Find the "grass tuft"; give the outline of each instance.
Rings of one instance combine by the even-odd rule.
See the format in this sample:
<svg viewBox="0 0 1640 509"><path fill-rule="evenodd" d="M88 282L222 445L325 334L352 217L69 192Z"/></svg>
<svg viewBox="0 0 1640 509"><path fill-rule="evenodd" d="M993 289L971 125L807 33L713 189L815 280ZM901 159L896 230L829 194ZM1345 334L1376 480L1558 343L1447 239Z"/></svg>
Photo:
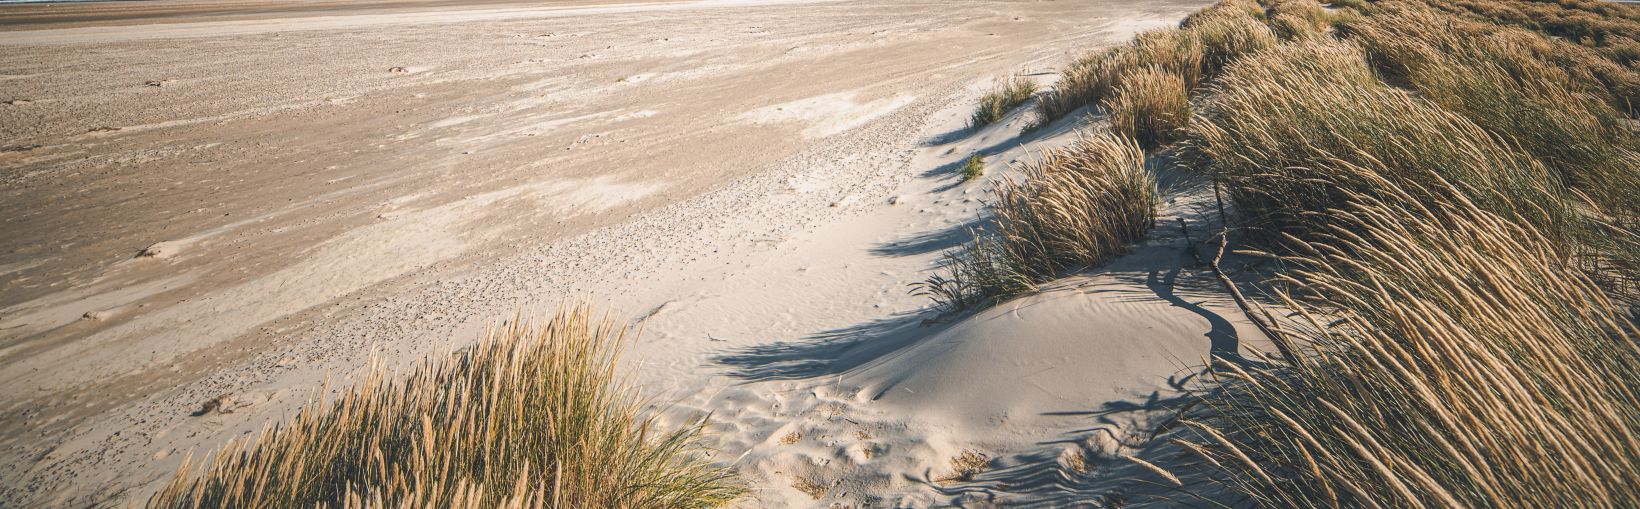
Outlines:
<svg viewBox="0 0 1640 509"><path fill-rule="evenodd" d="M1109 113L1112 131L1135 140L1146 150L1154 150L1175 140L1179 131L1186 126L1190 117L1189 95L1184 78L1170 72L1155 68L1143 68L1124 76L1122 83L1104 104Z"/></svg>
<svg viewBox="0 0 1640 509"><path fill-rule="evenodd" d="M941 310L956 312L1023 293L1065 271L1098 265L1126 251L1130 244L1142 238L1154 224L1157 195L1155 179L1144 167L1144 152L1133 140L1110 134L1082 137L1071 145L1046 152L1040 161L1022 166L1022 179L1004 178L995 182L997 198L991 205L996 217L991 230L975 231L975 242L947 254L944 270L913 286L913 293L930 297Z"/></svg>
<svg viewBox="0 0 1640 509"><path fill-rule="evenodd" d="M1216 76L1233 61L1241 56L1253 54L1279 44L1278 36L1267 25L1256 18L1253 13L1263 14L1257 7L1238 7L1233 3L1224 3L1212 9L1201 11L1205 14L1193 17L1186 22L1186 28L1201 39L1204 52L1203 63L1205 75Z"/></svg>
<svg viewBox="0 0 1640 509"><path fill-rule="evenodd" d="M968 182L977 179L983 175L985 166L983 155L975 154L965 160L959 170L959 174L961 178L961 182Z"/></svg>
<svg viewBox="0 0 1640 509"><path fill-rule="evenodd" d="M697 438L704 423L669 432L656 429L653 421L642 417L638 398L614 381L615 358L626 331L609 321L595 322L585 307L564 311L538 329L515 321L451 358L426 360L401 381L390 381L380 369L329 404L312 404L282 427L225 447L206 462L200 474L186 461L168 485L150 499L150 508L215 507L546 507L701 508L721 506L744 492L731 473L701 459Z"/></svg>
<svg viewBox="0 0 1640 509"><path fill-rule="evenodd" d="M1120 46L1089 55L1078 60L1061 72L1060 79L1053 89L1043 94L1037 104L1037 125L1045 125L1088 105L1096 104L1112 91L1121 73L1134 66L1138 59L1130 46Z"/></svg>
<svg viewBox="0 0 1640 509"><path fill-rule="evenodd" d="M1016 74L1002 80L991 90L981 97L977 108L970 118L970 126L976 128L992 124L1002 119L1006 114L1028 101L1037 90L1037 84L1028 77Z"/></svg>
<svg viewBox="0 0 1640 509"><path fill-rule="evenodd" d="M1194 90L1215 76L1228 64L1241 56L1253 54L1278 43L1277 37L1258 17L1263 16L1263 9L1249 0L1233 0L1221 3L1192 15L1178 29L1167 29L1142 33L1129 43L1080 58L1062 71L1059 82L1038 102L1038 124L1045 125L1083 107L1108 101L1125 77L1146 68L1159 69L1176 75L1183 80L1187 90Z"/></svg>
<svg viewBox="0 0 1640 509"><path fill-rule="evenodd" d="M1269 9L1269 24L1273 31L1283 40L1292 40L1323 35L1331 28L1334 19L1314 0L1273 0Z"/></svg>
<svg viewBox="0 0 1640 509"><path fill-rule="evenodd" d="M1551 232L1568 232L1572 221L1561 187L1540 162L1462 116L1378 81L1361 49L1346 43L1308 39L1270 50L1234 64L1220 79L1220 92L1213 96L1210 107L1189 124L1187 152L1196 168L1222 179L1246 226L1264 238L1304 234L1329 216L1315 216L1344 202L1342 192L1351 189L1376 189L1375 183L1357 179L1386 179L1413 189L1426 189L1438 181L1449 181L1492 211L1520 211ZM1385 173L1366 175L1338 170L1343 165L1382 167ZM1439 196L1422 196L1426 202Z"/></svg>

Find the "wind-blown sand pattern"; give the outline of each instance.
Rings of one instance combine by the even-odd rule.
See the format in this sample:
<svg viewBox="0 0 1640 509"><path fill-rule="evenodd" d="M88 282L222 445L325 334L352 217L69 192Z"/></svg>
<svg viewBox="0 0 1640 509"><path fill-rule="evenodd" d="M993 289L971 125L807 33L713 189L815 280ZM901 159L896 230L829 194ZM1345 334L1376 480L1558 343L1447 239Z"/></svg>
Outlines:
<svg viewBox="0 0 1640 509"><path fill-rule="evenodd" d="M224 3L76 6L58 16L33 5L0 7L0 263L0 433L0 507L119 505L144 502L183 459L289 417L298 406L360 376L371 362L396 367L471 343L485 327L584 299L642 324L622 363L670 426L710 413L708 444L752 485L744 507L931 505L1015 496L1050 505L1077 500L1073 472L1122 454L1124 435L1210 355L1258 333L1187 259L1175 219L1207 205L1203 189L1169 187L1156 234L1102 272L954 322L927 323L927 300L907 293L947 249L965 240L986 192L983 183L959 184L955 169L972 153L986 154L990 176L1072 136L1066 124L1023 135L1020 113L976 132L963 129L974 100L993 78L1024 69L1047 77L1070 53L1124 41L1140 30L1172 24L1205 2L839 2L753 0L460 6L409 2L338 7ZM981 483L1008 483L1012 496L947 482L965 452L988 459ZM204 415L193 415L221 394L230 402Z"/></svg>

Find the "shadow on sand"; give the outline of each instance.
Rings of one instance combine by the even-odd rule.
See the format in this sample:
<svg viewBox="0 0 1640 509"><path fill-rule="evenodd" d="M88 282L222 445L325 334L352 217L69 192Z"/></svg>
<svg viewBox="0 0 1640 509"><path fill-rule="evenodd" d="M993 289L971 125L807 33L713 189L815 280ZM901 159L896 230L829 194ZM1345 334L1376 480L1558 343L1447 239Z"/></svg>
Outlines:
<svg viewBox="0 0 1640 509"><path fill-rule="evenodd" d="M1057 507L1216 507L1239 502L1231 499L1208 500L1198 493L1185 492L1155 473L1121 457L1129 453L1170 470L1188 486L1215 486L1223 480L1208 478L1208 469L1184 468L1196 460L1187 449L1164 439L1178 426L1177 418L1200 402L1192 387L1208 369L1198 365L1167 377L1167 388L1121 400L1087 403L1094 408L1043 413L1081 422L1030 449L993 460L992 469L960 483L936 483L929 472L905 475L908 481L923 483L960 506ZM1203 335L1208 357L1249 364L1241 354L1242 342L1232 321L1203 305L1211 299L1227 299L1215 278L1199 263L1212 253L1198 254L1198 246L1221 228L1211 203L1202 202L1204 179L1172 168L1165 155L1150 161L1174 215L1160 217L1155 229L1132 253L1080 275L1113 277L1120 285L1095 284L1084 293L1127 299L1159 299L1203 318L1208 323ZM937 317L930 312L900 314L815 334L801 340L749 346L713 359L746 381L795 380L846 374L882 362L903 350L937 334L965 317ZM949 249L971 240L971 230L983 220L979 218L870 247L876 256L910 256ZM975 152L990 156L1039 138L1058 135L1079 125L1076 121L1062 121L1035 132L1007 139ZM926 171L924 178L954 178L961 160ZM934 138L929 144L944 144L977 132L967 128ZM1090 445L1099 443L1121 445L1115 451ZM1172 203L1193 196L1195 203ZM953 189L959 181L937 191Z"/></svg>
<svg viewBox="0 0 1640 509"><path fill-rule="evenodd" d="M929 313L904 313L847 327L820 332L800 341L782 342L751 346L714 358L715 362L730 367L730 375L750 381L793 380L842 374L873 363L944 329L942 325L926 325Z"/></svg>

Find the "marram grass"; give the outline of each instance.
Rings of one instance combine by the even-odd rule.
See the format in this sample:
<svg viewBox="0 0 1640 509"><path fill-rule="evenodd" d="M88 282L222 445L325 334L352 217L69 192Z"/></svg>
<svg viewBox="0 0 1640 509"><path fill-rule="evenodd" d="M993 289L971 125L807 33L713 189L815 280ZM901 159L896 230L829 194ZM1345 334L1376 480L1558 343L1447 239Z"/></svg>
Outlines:
<svg viewBox="0 0 1640 509"><path fill-rule="evenodd" d="M975 241L946 255L943 270L913 286L913 293L931 297L937 307L952 312L995 302L1021 293L1064 272L1098 265L1126 252L1131 244L1143 238L1153 225L1158 197L1154 176L1146 169L1144 152L1131 138L1107 133L1080 137L1073 144L1045 152L1039 161L1022 165L1020 178L1004 177L994 181L995 200L990 205L995 217L989 229L975 231Z"/></svg>
<svg viewBox="0 0 1640 509"><path fill-rule="evenodd" d="M1263 507L1612 508L1640 506L1640 340L1640 333L1625 307L1611 301L1598 285L1568 264L1554 240L1523 217L1483 209L1450 184L1413 192L1382 180L1373 194L1349 193L1345 203L1326 213L1337 217L1308 241L1292 239L1278 296L1289 317L1278 322L1276 338L1300 354L1261 365L1217 363L1218 389L1206 398L1211 410L1186 423L1191 431L1184 440L1223 485ZM1339 164L1368 178L1385 170ZM1427 204L1419 198L1440 193L1451 198Z"/></svg>
<svg viewBox="0 0 1640 509"><path fill-rule="evenodd" d="M1186 152L1197 170L1223 180L1245 227L1267 239L1280 234L1301 235L1332 216L1314 214L1343 204L1343 193L1352 189L1371 191L1379 188L1356 180L1362 175L1337 169L1341 164L1381 168L1379 176L1401 184L1431 184L1435 178L1444 179L1490 210L1517 212L1553 234L1566 233L1573 221L1561 184L1541 162L1467 118L1416 95L1378 81L1361 49L1347 42L1306 39L1262 52L1232 65L1222 76L1208 107L1189 123ZM1440 195L1418 196L1419 201L1436 200Z"/></svg>
<svg viewBox="0 0 1640 509"><path fill-rule="evenodd" d="M1624 41L1564 41L1439 14L1407 1L1345 2L1352 14L1319 11L1291 0L1270 0L1263 17L1287 42L1240 55L1214 75L1187 130L1184 162L1223 182L1240 227L1276 259L1274 280L1262 287L1275 296L1268 324L1280 355L1255 355L1250 363L1217 358L1203 406L1187 414L1173 440L1200 460L1194 464L1137 463L1162 481L1211 503L1268 507L1640 507L1640 330L1635 309L1605 269L1634 281L1633 186L1639 185L1624 75L1584 45L1621 53ZM1478 13L1492 5L1585 11L1566 16L1613 33L1615 23L1636 26L1633 8L1579 2L1458 1ZM1221 13L1247 6L1238 0L1214 7ZM1185 22L1186 28L1210 18L1200 14Z"/></svg>
<svg viewBox="0 0 1640 509"><path fill-rule="evenodd" d="M1154 150L1175 141L1191 117L1188 91L1185 80L1176 74L1157 68L1141 68L1124 75L1123 81L1103 104L1109 113L1111 131L1135 140L1146 150Z"/></svg>
<svg viewBox="0 0 1640 509"><path fill-rule="evenodd" d="M1263 16L1263 9L1249 0L1233 0L1220 3L1191 15L1180 27L1142 33L1128 43L1081 57L1065 68L1053 88L1043 94L1037 105L1038 124L1046 125L1080 108L1109 101L1128 75L1147 69L1157 69L1179 77L1187 90L1193 90L1207 83L1232 61L1276 45L1279 41L1272 30L1253 16Z"/></svg>
<svg viewBox="0 0 1640 509"><path fill-rule="evenodd" d="M996 86L981 97L975 111L971 116L969 125L976 128L992 124L1000 120L1008 113L1028 101L1037 90L1037 84L1030 78L1020 74L1015 74L998 81Z"/></svg>
<svg viewBox="0 0 1640 509"><path fill-rule="evenodd" d="M241 442L228 445L199 466L185 462L168 485L149 500L148 508L220 507L249 508L320 507L398 508L445 507L474 508L702 508L722 506L745 491L729 470L708 463L697 443L701 425L673 431L658 430L642 413L637 395L616 382L614 361L626 332L607 320L595 321L586 307L563 311L539 328L515 322L487 334L478 344L451 357L425 360L403 380L393 381L380 369L329 404L311 404L288 423Z"/></svg>

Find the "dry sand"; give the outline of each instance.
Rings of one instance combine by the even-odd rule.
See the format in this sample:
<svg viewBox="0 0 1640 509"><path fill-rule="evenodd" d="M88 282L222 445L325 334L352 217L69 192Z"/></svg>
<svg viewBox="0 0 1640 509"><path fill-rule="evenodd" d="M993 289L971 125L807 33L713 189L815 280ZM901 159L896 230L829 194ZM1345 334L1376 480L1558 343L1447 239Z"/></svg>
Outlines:
<svg viewBox="0 0 1640 509"><path fill-rule="evenodd" d="M1255 333L1188 263L1173 217L1194 217L1204 193L1191 185L1171 186L1162 229L1134 253L1090 275L972 316L930 324L925 299L906 294L983 210L984 183L958 184L954 169L970 153L988 154L989 176L1072 135L1069 124L1022 136L1020 116L972 133L962 123L989 78L1022 68L1047 81L1069 54L1108 45L1143 29L1172 23L1204 2L819 2L706 0L678 2L550 2L545 4L172 2L0 8L0 386L0 507L116 504L143 500L189 452L200 453L284 418L328 383L343 386L374 359L393 367L470 342L484 327L584 298L643 325L624 362L672 422L712 413L712 445L755 483L745 507L1031 502L1054 506L1101 495L1126 441L1208 354ZM986 456L991 470L971 482L943 481L964 451ZM195 417L204 403L226 393L225 408Z"/></svg>

